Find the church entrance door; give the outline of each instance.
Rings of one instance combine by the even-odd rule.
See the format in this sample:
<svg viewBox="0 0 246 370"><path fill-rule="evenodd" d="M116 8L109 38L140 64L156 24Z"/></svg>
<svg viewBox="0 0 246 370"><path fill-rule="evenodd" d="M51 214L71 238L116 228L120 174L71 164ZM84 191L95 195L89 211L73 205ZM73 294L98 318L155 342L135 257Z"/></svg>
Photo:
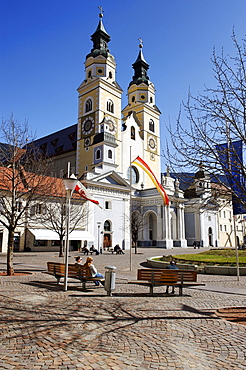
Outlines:
<svg viewBox="0 0 246 370"><path fill-rule="evenodd" d="M112 246L111 234L110 233L106 233L104 234L103 243L103 249L105 250L109 250Z"/></svg>

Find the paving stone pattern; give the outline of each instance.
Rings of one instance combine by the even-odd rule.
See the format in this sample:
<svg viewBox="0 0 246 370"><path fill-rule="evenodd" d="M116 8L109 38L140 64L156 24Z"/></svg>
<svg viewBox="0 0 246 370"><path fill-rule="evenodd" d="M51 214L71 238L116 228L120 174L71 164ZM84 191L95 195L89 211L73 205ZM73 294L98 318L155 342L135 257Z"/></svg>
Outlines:
<svg viewBox="0 0 246 370"><path fill-rule="evenodd" d="M245 277L241 277L238 284L236 277L207 276L199 275L199 280L211 286L221 287L221 291L192 289L184 289L184 296L173 295L164 295L165 288L161 287L156 288L153 298L148 295L149 288L135 285L128 285L126 279L136 277L136 271L149 255L160 255L160 250L141 249L141 254L133 255L132 270L129 270L129 255L116 255L106 254L94 257L94 263L103 274L105 265L115 265L117 269L116 289L112 297L107 296L103 286L97 287L90 283L87 292L81 291L81 283L69 279L68 292L63 292L63 285L57 285L53 277L42 273L47 261L61 260L53 253L15 254L16 269L33 271L31 275L8 277L0 276L1 315L0 328L1 335L0 348L0 369L79 369L92 370L111 369L115 370L150 369L186 370L195 369L246 369L246 326L226 321L216 316L215 312L216 308L235 306L246 306ZM0 254L0 269L4 268L6 256ZM78 253L72 251L70 259L70 263ZM223 287L231 288L230 294L223 292Z"/></svg>

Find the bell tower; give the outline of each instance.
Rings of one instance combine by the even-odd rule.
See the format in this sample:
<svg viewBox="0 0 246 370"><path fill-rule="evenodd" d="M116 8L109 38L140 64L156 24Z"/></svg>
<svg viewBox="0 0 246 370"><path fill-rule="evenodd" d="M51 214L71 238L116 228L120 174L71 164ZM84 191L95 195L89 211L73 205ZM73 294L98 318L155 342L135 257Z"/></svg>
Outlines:
<svg viewBox="0 0 246 370"><path fill-rule="evenodd" d="M132 80L129 85L127 94L128 98L128 105L123 109L122 113L124 117L123 119L126 125L127 123L127 119L130 115L134 116L139 128L138 133L142 140L142 147L137 149L133 149L133 152L141 157L148 164L155 174L159 181L160 179L160 125L159 121L161 113L155 103L155 91L154 84L150 81L147 73L149 66L144 57L143 52L143 42L140 37L139 53L135 62L133 65L134 73ZM144 177L143 185L147 188L149 187L153 187L153 184L148 177ZM134 147L134 142L132 142L130 146Z"/></svg>
<svg viewBox="0 0 246 370"><path fill-rule="evenodd" d="M117 168L121 154L121 98L122 90L116 81L116 65L115 60L108 48L110 37L106 31L103 24L103 9L99 7L100 10L98 27L91 37L93 44L91 51L86 57L85 66L85 79L78 88L79 100L78 110L77 141L77 154L76 163L78 176L81 176L85 171L96 172L100 172L107 167Z"/></svg>

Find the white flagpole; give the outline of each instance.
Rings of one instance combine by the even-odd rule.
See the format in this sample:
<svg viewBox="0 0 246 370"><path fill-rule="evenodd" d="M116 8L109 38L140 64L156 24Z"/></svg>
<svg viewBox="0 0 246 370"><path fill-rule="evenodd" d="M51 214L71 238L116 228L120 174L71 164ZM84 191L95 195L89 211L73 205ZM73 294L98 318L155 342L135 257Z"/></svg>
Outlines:
<svg viewBox="0 0 246 370"><path fill-rule="evenodd" d="M65 269L64 284L64 291L67 291L68 275L68 266L69 248L69 231L70 213L70 206L71 190L67 189L66 190L66 231L65 250L65 257L64 255L65 261L64 260L65 265ZM67 178L69 178L70 174L70 162L68 162L68 171Z"/></svg>
<svg viewBox="0 0 246 370"><path fill-rule="evenodd" d="M67 265L68 257L69 251L68 253L69 243L69 219L68 221L69 215L68 209L69 207L69 196L67 191L66 196L66 233L65 248L64 261L65 265ZM71 177L70 176L70 162L68 162L67 165L67 178Z"/></svg>
<svg viewBox="0 0 246 370"><path fill-rule="evenodd" d="M129 208L130 208L129 212L130 226L130 271L132 271L132 214L131 216L132 210L132 198L131 194L132 184L132 169L131 152L131 145L130 148L130 197L129 204L130 202Z"/></svg>

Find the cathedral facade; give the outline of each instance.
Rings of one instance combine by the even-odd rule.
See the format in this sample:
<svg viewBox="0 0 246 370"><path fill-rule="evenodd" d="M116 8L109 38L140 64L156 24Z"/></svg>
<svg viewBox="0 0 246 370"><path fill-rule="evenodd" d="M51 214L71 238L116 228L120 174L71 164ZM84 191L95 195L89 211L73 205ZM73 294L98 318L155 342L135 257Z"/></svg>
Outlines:
<svg viewBox="0 0 246 370"><path fill-rule="evenodd" d="M155 98L155 88L148 75L149 66L144 57L141 39L136 60L133 64L133 75L127 90L127 104L122 110L121 97L123 91L116 80L116 62L108 47L110 37L103 24L101 12L98 25L91 37L93 47L85 59L85 74L84 79L78 88L78 124L38 140L36 142L48 155L52 149L55 166L54 174L61 178L66 172L66 160L70 160L72 170L91 193L94 199L99 201L101 208L88 201L88 214L87 231L95 237L94 244L99 249L106 249L118 244L124 249L129 249L132 242L132 227L137 228L138 246L151 247L171 248L175 246L186 247L184 220L184 197L177 180L173 179L168 172L166 176L161 176L160 143L160 111L156 105ZM169 205L165 205L161 196L146 173L131 163L138 156L142 158L152 170L158 180L164 187L169 199Z"/></svg>
<svg viewBox="0 0 246 370"><path fill-rule="evenodd" d="M110 52L108 46L110 37L104 27L102 19L102 13L100 13L98 27L91 37L92 43L92 48L85 61L85 77L78 89L79 98L77 133L76 168L77 175L92 192L94 197L101 203L102 209L98 209L91 212L94 216L89 225L89 232L95 235L100 228L98 234L101 239L97 243L104 246L118 244L127 249L130 245L131 235L131 227L138 227L138 245L148 247L154 246L168 248L175 246L186 247L184 224L184 201L183 194L178 187L178 183L168 175L161 179L160 146L160 111L156 105L155 98L155 88L148 76L149 65L144 58L141 39L137 57L133 65L133 77L129 84L127 93L128 104L121 110L121 98L122 90L116 80L116 65L114 57ZM159 181L163 184L170 199L170 205L164 205L161 197L153 185L152 181L146 173L131 164L137 156L141 157L151 169Z"/></svg>

